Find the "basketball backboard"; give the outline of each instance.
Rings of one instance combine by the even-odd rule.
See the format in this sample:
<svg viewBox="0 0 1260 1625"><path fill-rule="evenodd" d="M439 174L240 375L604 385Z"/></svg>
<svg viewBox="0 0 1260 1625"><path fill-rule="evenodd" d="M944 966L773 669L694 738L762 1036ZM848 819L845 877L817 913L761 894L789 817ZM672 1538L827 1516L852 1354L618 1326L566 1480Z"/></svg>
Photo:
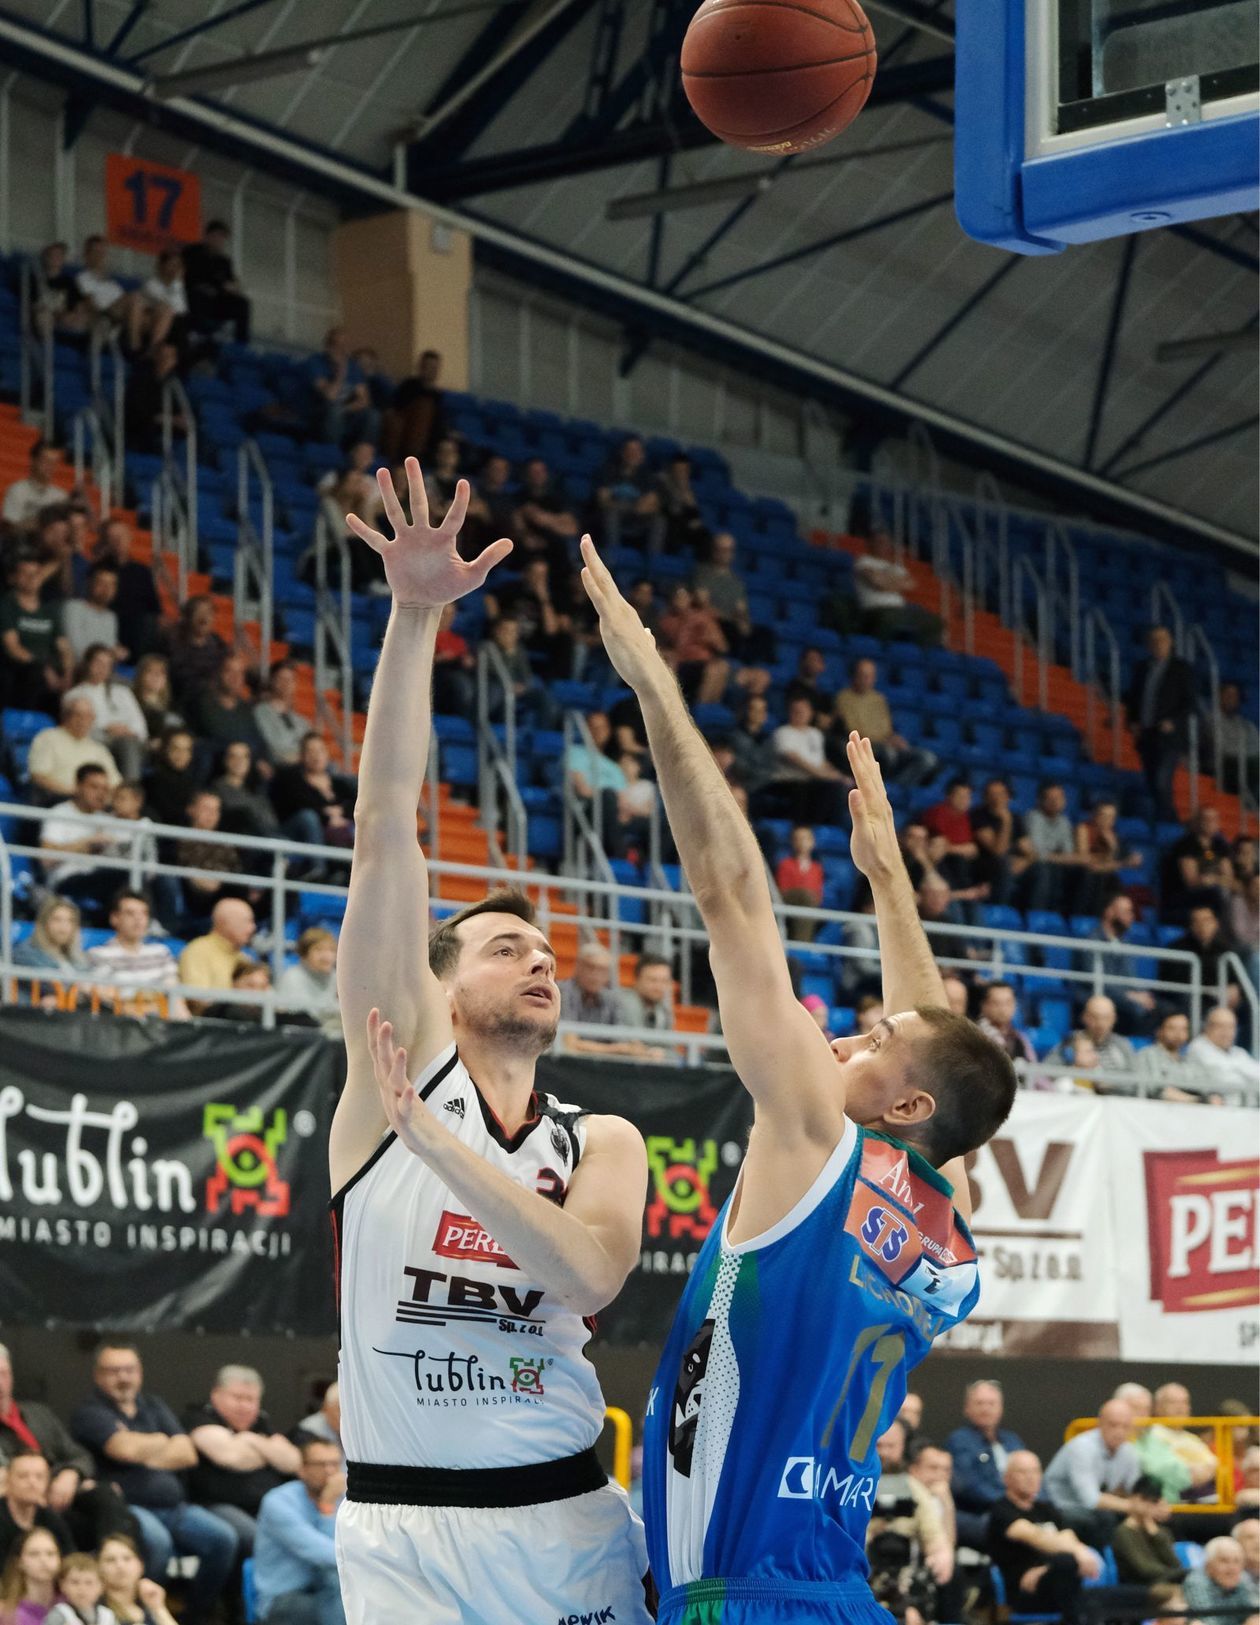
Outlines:
<svg viewBox="0 0 1260 1625"><path fill-rule="evenodd" d="M959 0L957 24L956 119L956 207L960 224L973 238L1024 253L1055 253L1067 245L1184 221L1255 209L1260 200L1260 0Z"/></svg>

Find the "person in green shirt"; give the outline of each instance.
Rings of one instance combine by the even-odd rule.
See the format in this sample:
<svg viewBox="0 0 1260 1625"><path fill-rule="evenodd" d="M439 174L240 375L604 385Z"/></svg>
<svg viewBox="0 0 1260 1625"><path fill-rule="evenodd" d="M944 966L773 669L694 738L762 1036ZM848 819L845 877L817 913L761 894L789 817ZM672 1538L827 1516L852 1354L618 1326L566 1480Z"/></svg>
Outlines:
<svg viewBox="0 0 1260 1625"><path fill-rule="evenodd" d="M0 696L6 705L55 712L57 697L69 686L73 654L63 633L60 602L42 603L40 595L40 565L32 557L19 558L12 569L10 591L0 598Z"/></svg>

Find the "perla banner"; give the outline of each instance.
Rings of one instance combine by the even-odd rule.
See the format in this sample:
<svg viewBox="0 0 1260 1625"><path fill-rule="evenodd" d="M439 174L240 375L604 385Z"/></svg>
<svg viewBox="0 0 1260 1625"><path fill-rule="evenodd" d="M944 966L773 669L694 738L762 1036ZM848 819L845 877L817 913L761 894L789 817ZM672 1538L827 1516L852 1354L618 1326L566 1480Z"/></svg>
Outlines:
<svg viewBox="0 0 1260 1625"><path fill-rule="evenodd" d="M334 1329L327 1203L326 1145L342 1052L316 1032L194 1026L9 1009L0 1014L0 1320L133 1331L180 1327L216 1332L316 1334Z"/></svg>

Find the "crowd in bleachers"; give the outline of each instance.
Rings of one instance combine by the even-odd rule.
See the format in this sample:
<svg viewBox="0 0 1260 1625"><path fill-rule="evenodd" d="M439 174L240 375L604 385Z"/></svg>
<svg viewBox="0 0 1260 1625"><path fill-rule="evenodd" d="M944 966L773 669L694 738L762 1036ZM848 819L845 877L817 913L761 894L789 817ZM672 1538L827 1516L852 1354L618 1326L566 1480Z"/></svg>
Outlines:
<svg viewBox="0 0 1260 1625"><path fill-rule="evenodd" d="M83 1400L64 1419L45 1404L20 1400L8 1352L0 1347L0 1625L107 1625L85 1608L103 1603L117 1620L169 1625L165 1587L178 1589L184 1625L239 1619L243 1584L252 1615L274 1625L335 1625L340 1619L331 1531L344 1483L337 1385L328 1386L317 1409L291 1401L286 1419L268 1414L259 1373L241 1364L222 1367L206 1396L179 1414L145 1383L142 1352L125 1338L99 1345ZM967 1385L957 1417L929 1417L913 1392L877 1445L881 1473L874 1487L868 1551L875 1593L906 1625L957 1625L998 1602L1017 1615L1053 1620L1181 1618L1246 1622L1257 1611L1260 1574L1260 1443L1245 1421L1228 1429L1233 1471L1221 1471L1222 1434L1182 1421L1197 1414L1186 1386L1172 1381L1154 1392L1128 1381L1100 1406L1096 1423L1069 1437L1044 1466L1005 1417L1001 1383L987 1378ZM1252 1406L1224 1397L1206 1409L1224 1418L1249 1416ZM59 1597L81 1612L55 1615Z"/></svg>
<svg viewBox="0 0 1260 1625"><path fill-rule="evenodd" d="M1260 889L1254 840L1226 840L1211 802L1185 827L1168 819L1171 779L1197 699L1192 675L1156 628L1141 659L1131 613L1127 710L1146 777L1091 761L1069 719L1016 705L996 663L942 647L942 620L913 598L911 577L860 488L850 517L856 552L805 544L786 505L738 493L719 454L443 390L440 355L427 350L397 385L338 327L315 356L289 357L249 348L249 302L235 275L226 228L212 222L201 244L159 256L153 277L135 284L111 274L106 244L89 238L80 272L54 244L40 258L32 321L54 335L59 423L84 400L84 345L94 325L107 324L128 357L126 495L141 510L160 460L163 377L181 377L197 419L201 550L215 586L232 582L236 544L236 450L250 435L266 457L274 494L277 628L298 655L313 645L312 530L321 511L338 527L346 511L381 521L375 464L422 456L431 515L442 516L464 474L473 492L460 546L471 555L505 533L517 548L486 588L443 616L433 682L443 777L472 794L477 650L492 645L491 716L501 719L511 687L532 859L545 867L560 859L562 782L594 808L619 879L643 882L656 794L641 716L608 667L577 571L576 538L588 526L673 666L735 793L745 804L787 902L870 913L847 847L845 735L856 727L875 741L926 921L1080 938L1081 949L1008 947L1009 984L993 987L960 968L969 1010L1014 1054L1088 1072L1092 1053L1110 1070L1154 1071L1175 1099L1185 1001L1109 985L1102 1001L1045 971L1094 967L1087 941L1123 942L1131 952L1105 960L1110 982L1155 968L1148 949L1175 944L1198 957L1210 991L1227 950L1254 970L1260 935ZM218 924L225 905L255 906L241 850L203 837L217 831L349 848L355 785L295 706L295 669L282 662L258 685L249 650L219 635L213 599L196 595L165 625L152 569L136 559L126 520L96 525L85 499L56 480L57 452L38 442L28 474L3 493L3 562L9 589L0 600L4 792L55 809L48 859L30 877L17 954L76 957L69 907L55 924L62 947L51 947L41 898L75 905L93 950L113 941L119 873L91 862L117 840L90 831L99 813L188 827L162 854L204 871L202 879L155 878L147 897L154 924L178 943L216 937L234 950L197 957L221 987L259 974ZM1182 563L1116 538L1087 557L1086 585L1118 616L1111 583L1121 557L1131 574L1169 573L1218 635L1224 674L1242 678L1248 609L1208 565L1189 583ZM794 922L793 969L825 1028L850 1030L858 1001L878 994L875 963L824 956L826 945L872 946L871 929ZM359 693L365 696L386 608L378 555L354 543L352 608ZM1223 1004L1190 1039L1224 1081L1255 1082L1235 1029L1250 1016L1235 978ZM1236 680L1222 690L1230 743L1250 763L1259 744ZM583 712L591 740L565 750L560 726L566 710ZM308 879L344 879L344 865L307 865Z"/></svg>

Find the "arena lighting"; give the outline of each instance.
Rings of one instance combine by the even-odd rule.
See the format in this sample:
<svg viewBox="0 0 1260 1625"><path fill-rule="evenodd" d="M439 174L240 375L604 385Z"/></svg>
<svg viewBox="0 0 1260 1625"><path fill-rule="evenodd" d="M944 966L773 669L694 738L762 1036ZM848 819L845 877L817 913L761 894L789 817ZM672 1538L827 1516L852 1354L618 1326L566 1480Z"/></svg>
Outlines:
<svg viewBox="0 0 1260 1625"><path fill-rule="evenodd" d="M266 52L253 53L227 61L154 76L147 87L158 97L197 94L303 70L317 65L332 48L489 10L519 9L525 0L463 0L440 11L322 37Z"/></svg>
<svg viewBox="0 0 1260 1625"><path fill-rule="evenodd" d="M1166 363L1219 352L1254 351L1258 341L1255 325L1248 325L1240 329L1222 333L1201 335L1160 344L1153 353L1157 362Z"/></svg>
<svg viewBox="0 0 1260 1625"><path fill-rule="evenodd" d="M652 215L674 209L689 208L732 199L738 200L765 192L779 178L797 176L803 172L855 161L862 158L886 155L952 141L951 135L943 134L897 142L886 143L797 163L777 171L764 170L748 175L727 177L613 199L606 205L605 218L614 221Z"/></svg>

